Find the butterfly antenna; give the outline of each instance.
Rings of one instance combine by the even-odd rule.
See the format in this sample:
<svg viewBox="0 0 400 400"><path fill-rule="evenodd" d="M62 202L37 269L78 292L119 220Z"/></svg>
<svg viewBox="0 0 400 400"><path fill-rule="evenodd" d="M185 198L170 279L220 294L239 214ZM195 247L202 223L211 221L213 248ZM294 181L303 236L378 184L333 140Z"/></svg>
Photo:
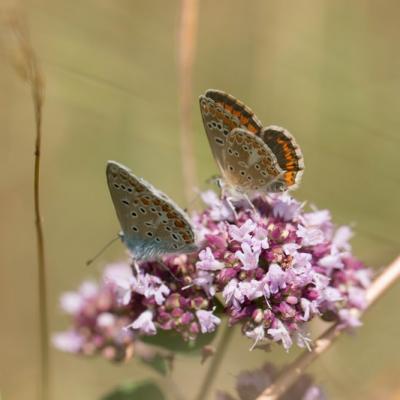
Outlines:
<svg viewBox="0 0 400 400"><path fill-rule="evenodd" d="M103 252L107 249L117 240L121 238L121 236L119 233L118 236L115 237L106 244L95 256L90 259L86 261L86 265L88 266L92 264Z"/></svg>

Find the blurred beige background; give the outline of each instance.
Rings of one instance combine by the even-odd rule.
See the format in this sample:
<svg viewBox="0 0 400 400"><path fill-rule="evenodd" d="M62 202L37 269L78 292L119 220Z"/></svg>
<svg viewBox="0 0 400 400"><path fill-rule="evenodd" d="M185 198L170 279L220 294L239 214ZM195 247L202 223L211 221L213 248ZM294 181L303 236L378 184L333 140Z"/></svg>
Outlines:
<svg viewBox="0 0 400 400"><path fill-rule="evenodd" d="M194 70L193 117L199 183L217 171L203 130L197 102L198 95L210 87L228 91L249 104L264 123L282 125L294 133L304 152L306 167L302 186L295 194L298 198L331 210L337 223L352 223L357 234L353 241L354 253L377 270L399 254L400 191L399 162L400 95L400 3L394 0L382 2L337 0L279 1L204 0L200 2L198 41ZM42 198L48 267L48 284L52 331L64 329L68 321L59 311L58 298L61 292L73 289L85 278L97 276L104 262L124 257L123 245L114 245L94 267L87 268L84 261L119 230L106 186L104 169L106 160L115 159L127 165L185 206L179 153L178 40L181 1L88 0L74 1L48 0L29 0L24 3L30 25L32 41L42 63L47 85L44 112ZM36 261L32 191L34 130L32 106L29 91L3 56L0 65L0 164L0 264L1 339L0 344L0 390L4 400L34 399L38 370L38 335ZM399 311L400 291L397 285L365 316L365 326L354 336L345 336L311 368L332 399L400 399ZM83 359L52 350L52 399L97 399L119 382L154 375L135 361L123 366L112 365L103 360ZM259 367L266 360L286 363L296 355L296 350L287 355L277 346L272 353L248 352L249 342L237 333L217 379L216 387L232 390L235 375L244 368ZM196 393L206 370L196 358L177 358L174 375L189 400Z"/></svg>

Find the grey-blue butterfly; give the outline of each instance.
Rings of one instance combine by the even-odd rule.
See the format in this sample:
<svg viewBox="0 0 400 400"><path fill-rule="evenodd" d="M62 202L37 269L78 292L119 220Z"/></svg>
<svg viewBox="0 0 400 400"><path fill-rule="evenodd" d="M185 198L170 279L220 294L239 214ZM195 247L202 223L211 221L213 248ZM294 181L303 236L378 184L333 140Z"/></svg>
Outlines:
<svg viewBox="0 0 400 400"><path fill-rule="evenodd" d="M196 239L194 229L185 212L181 209L166 195L141 178L136 177L128 168L114 161L108 161L106 171L108 185L113 202L122 230L122 240L132 253L134 260L142 260L170 253L189 253L196 250Z"/></svg>

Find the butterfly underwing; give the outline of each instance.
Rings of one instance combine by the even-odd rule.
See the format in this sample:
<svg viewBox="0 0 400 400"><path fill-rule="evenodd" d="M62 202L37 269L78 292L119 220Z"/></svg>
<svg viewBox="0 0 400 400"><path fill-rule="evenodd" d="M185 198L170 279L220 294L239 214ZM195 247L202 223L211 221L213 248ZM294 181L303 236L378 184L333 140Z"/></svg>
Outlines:
<svg viewBox="0 0 400 400"><path fill-rule="evenodd" d="M300 182L304 167L304 160L300 149L293 137L286 129L275 126L264 128L252 110L239 100L229 94L216 90L208 90L204 95L200 96L200 107L204 125L212 152L226 184L237 192L248 194L256 192L280 192L297 188Z"/></svg>
<svg viewBox="0 0 400 400"><path fill-rule="evenodd" d="M108 185L117 216L122 229L122 240L132 253L135 260L141 260L171 253L189 253L196 250L196 241L194 229L186 213L182 210L166 195L141 178L136 177L128 168L114 161L108 161L106 171Z"/></svg>

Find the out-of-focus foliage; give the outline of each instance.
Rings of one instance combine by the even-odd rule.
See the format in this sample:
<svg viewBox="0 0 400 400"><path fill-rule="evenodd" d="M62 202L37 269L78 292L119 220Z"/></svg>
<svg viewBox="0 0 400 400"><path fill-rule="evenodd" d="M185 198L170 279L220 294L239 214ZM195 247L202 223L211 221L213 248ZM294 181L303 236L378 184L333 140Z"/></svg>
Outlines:
<svg viewBox="0 0 400 400"><path fill-rule="evenodd" d="M133 384L127 384L120 387L116 389L109 394L105 396L102 400L158 400L163 400L166 398L162 392L155 383L145 381Z"/></svg>

